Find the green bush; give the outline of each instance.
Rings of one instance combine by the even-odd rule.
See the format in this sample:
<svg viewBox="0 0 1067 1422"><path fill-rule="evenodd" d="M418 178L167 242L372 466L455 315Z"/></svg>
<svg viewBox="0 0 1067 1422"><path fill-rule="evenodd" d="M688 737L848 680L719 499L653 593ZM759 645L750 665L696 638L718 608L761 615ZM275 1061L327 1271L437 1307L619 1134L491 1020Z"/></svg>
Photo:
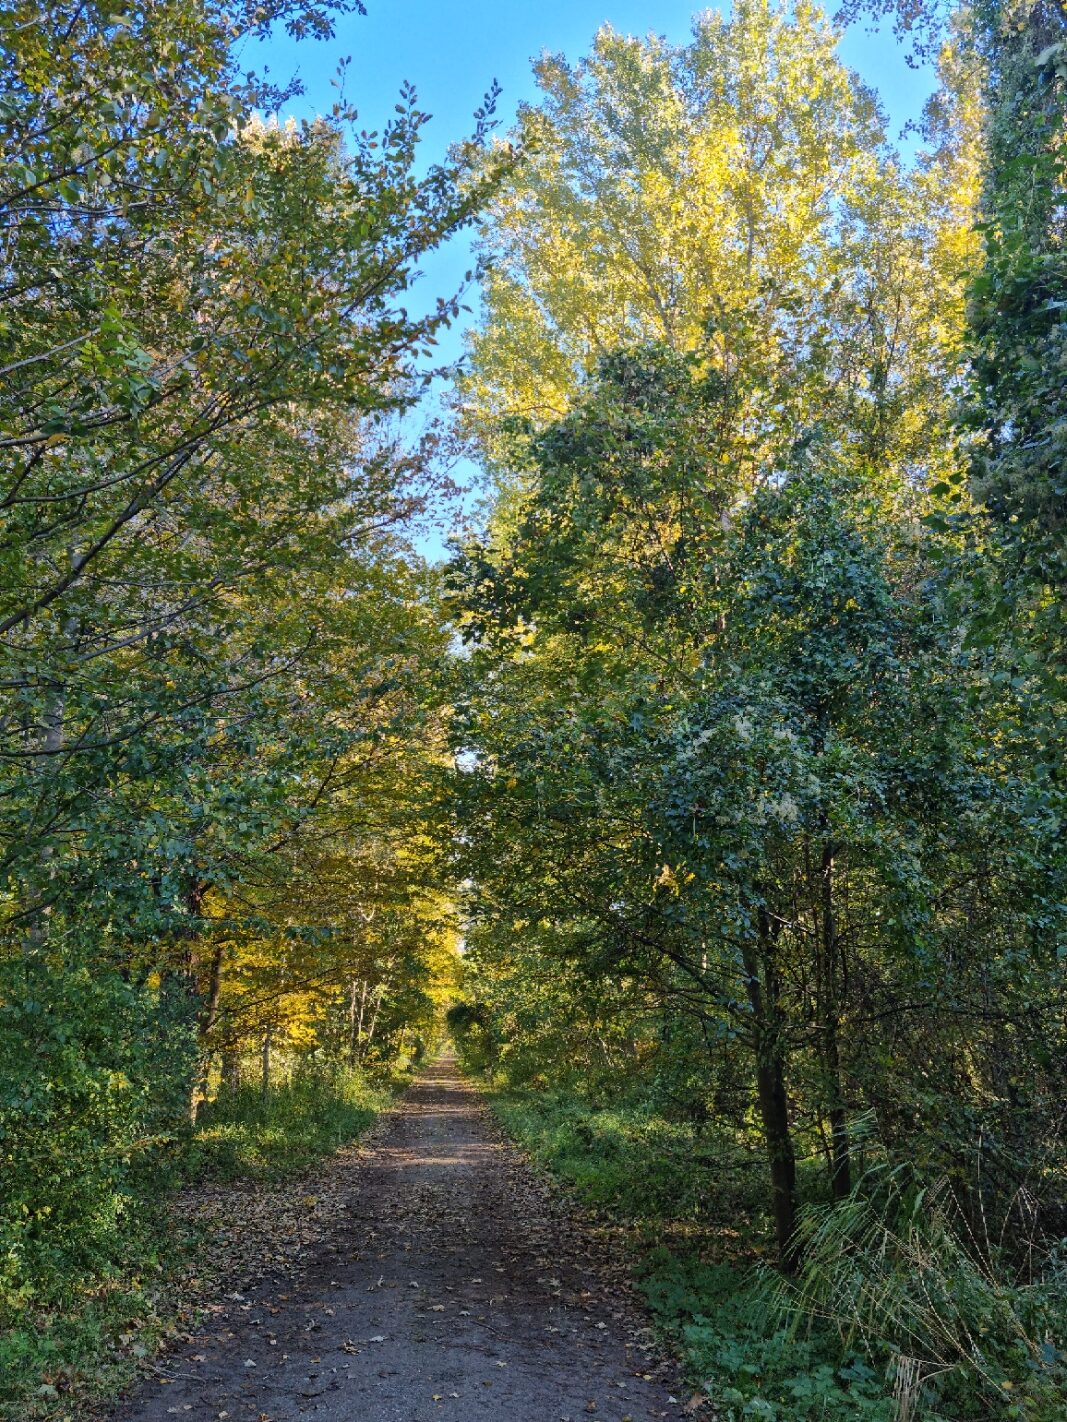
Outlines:
<svg viewBox="0 0 1067 1422"><path fill-rule="evenodd" d="M0 1326L36 1303L62 1303L89 1279L106 1277L138 1248L137 1204L177 1155L192 1064L192 1039L187 1024L187 1004L113 974L93 974L81 967L56 968L36 959L0 965Z"/></svg>
<svg viewBox="0 0 1067 1422"><path fill-rule="evenodd" d="M162 1241L158 1204L166 1181L176 1179L187 1136L188 1085L192 1078L194 1042L187 994L128 981L121 975L29 958L0 964L0 1418L60 1417L60 1390L75 1387L85 1397L108 1391L129 1365L111 1359L109 1345L119 1334L138 1337L135 1347L145 1352L160 1321L157 1314Z"/></svg>

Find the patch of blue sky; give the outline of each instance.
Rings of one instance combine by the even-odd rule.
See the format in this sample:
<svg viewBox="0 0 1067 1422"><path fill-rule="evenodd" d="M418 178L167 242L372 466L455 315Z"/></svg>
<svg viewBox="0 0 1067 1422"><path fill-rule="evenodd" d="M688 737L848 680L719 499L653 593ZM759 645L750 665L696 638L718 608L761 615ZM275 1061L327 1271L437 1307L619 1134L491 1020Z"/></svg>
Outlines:
<svg viewBox="0 0 1067 1422"><path fill-rule="evenodd" d="M280 117L310 118L330 111L339 96L335 81L340 60L346 58L345 98L359 109L361 127L380 128L389 120L403 80L415 84L420 108L434 117L424 131L421 162L427 166L444 158L449 144L472 131L474 112L495 79L503 89L496 115L506 130L521 102L537 101L531 61L545 50L576 60L586 52L597 29L605 22L622 33L655 33L679 44L688 40L696 7L684 0L570 0L460 0L452 4L431 0L367 0L368 14L343 16L332 40L294 42L282 33L262 42L246 44L239 57L241 64L263 70L280 86L296 76L304 89ZM916 149L915 127L935 83L929 67L912 67L889 29L856 24L846 31L839 46L842 57L878 94L888 121L889 133L906 157ZM437 296L455 292L472 263L470 240L461 237L427 259L412 294L412 310L432 306ZM477 317L475 293L472 314L443 334L437 354L442 363L462 357L464 328ZM445 555L446 514L417 536L423 556L435 559ZM463 460L453 473L460 481L478 487L478 469ZM434 415L440 392L431 396L416 424Z"/></svg>

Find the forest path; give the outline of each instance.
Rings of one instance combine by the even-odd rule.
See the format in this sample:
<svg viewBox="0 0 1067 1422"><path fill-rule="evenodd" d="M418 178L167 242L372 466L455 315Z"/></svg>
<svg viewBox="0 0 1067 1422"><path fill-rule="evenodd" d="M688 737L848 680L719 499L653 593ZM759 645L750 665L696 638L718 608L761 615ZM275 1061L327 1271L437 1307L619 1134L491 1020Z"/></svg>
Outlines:
<svg viewBox="0 0 1067 1422"><path fill-rule="evenodd" d="M165 1360L169 1384L150 1383L115 1413L115 1422L168 1422L176 1416L195 1422L290 1422L309 1417L321 1422L458 1422L489 1417L501 1422L575 1422L594 1414L606 1422L641 1422L684 1414L669 1392L665 1370L651 1361L648 1327L600 1242L587 1236L497 1130L477 1089L459 1076L452 1057L434 1063L380 1124L370 1148L353 1158L350 1196L341 1225L313 1251L296 1279L268 1279L232 1298L192 1347Z"/></svg>

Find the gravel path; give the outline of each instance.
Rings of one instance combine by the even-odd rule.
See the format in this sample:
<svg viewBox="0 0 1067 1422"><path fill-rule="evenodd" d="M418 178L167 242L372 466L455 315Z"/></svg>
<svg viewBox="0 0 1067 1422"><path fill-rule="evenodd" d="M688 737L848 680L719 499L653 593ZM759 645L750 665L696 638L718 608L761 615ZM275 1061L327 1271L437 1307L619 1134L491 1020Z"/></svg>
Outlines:
<svg viewBox="0 0 1067 1422"><path fill-rule="evenodd" d="M184 1355L172 1354L161 1371L170 1380L150 1383L116 1412L113 1422L168 1422L176 1416L194 1422L287 1422L306 1417L321 1422L456 1422L491 1418L503 1422L573 1422L595 1415L607 1422L642 1422L685 1415L669 1391L669 1375L653 1358L647 1325L602 1245L585 1235L497 1130L475 1088L458 1076L453 1060L446 1057L430 1068L382 1123L371 1148L351 1163L351 1193L342 1223L314 1250L298 1277L268 1279L232 1298Z"/></svg>

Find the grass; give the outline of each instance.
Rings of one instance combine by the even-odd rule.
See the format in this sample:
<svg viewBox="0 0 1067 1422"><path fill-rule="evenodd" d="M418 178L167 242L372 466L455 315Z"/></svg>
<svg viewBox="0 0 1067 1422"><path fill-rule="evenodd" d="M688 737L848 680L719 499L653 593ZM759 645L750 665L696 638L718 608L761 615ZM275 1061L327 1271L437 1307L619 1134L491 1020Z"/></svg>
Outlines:
<svg viewBox="0 0 1067 1422"><path fill-rule="evenodd" d="M636 1221L677 1222L718 1220L729 1234L729 1221L743 1209L755 1223L748 1248L763 1246L766 1221L753 1197L753 1177L763 1163L729 1135L699 1132L690 1124L669 1121L641 1103L599 1108L562 1091L504 1090L493 1093L494 1107L506 1128L540 1163L568 1182L584 1203L601 1212Z"/></svg>
<svg viewBox="0 0 1067 1422"><path fill-rule="evenodd" d="M43 1303L36 1302L0 1333L0 1418L7 1422L84 1422L87 1404L113 1396L131 1380L139 1360L153 1353L170 1329L170 1307L164 1296L165 1251L142 1239L130 1247L128 1258L116 1262L109 1275Z"/></svg>
<svg viewBox="0 0 1067 1422"><path fill-rule="evenodd" d="M147 1197L130 1201L120 1254L93 1279L9 1310L0 1330L0 1422L84 1422L90 1404L113 1396L130 1382L140 1362L177 1331L183 1284L192 1267L187 1243L172 1230L164 1201ZM336 1150L361 1136L408 1078L402 1075L370 1080L357 1073L300 1076L263 1094L258 1088L245 1087L223 1094L203 1108L196 1129L174 1166L174 1181L275 1182L303 1175Z"/></svg>
<svg viewBox="0 0 1067 1422"><path fill-rule="evenodd" d="M257 1087L245 1086L221 1095L202 1109L186 1166L192 1180L278 1180L302 1173L344 1145L358 1138L389 1104L403 1076L373 1081L354 1071L327 1076L298 1076L265 1094Z"/></svg>

